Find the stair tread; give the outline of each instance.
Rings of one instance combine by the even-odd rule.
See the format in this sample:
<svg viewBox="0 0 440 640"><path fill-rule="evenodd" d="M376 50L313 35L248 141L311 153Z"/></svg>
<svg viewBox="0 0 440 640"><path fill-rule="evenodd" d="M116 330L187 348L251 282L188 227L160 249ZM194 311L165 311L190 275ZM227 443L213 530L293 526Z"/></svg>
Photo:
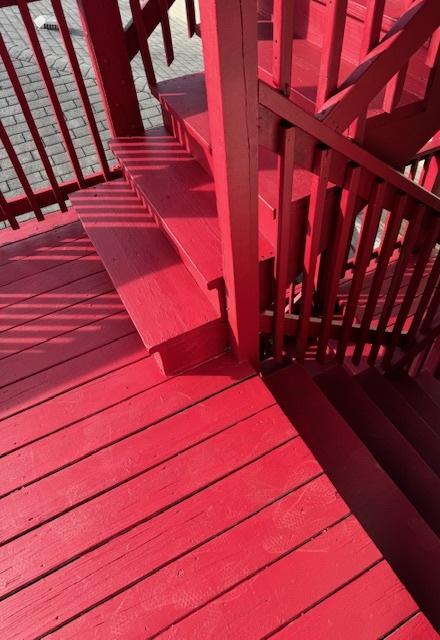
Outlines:
<svg viewBox="0 0 440 640"><path fill-rule="evenodd" d="M406 400L431 427L440 436L440 408L412 377L399 371L388 376L388 378L395 388L404 396Z"/></svg>
<svg viewBox="0 0 440 640"><path fill-rule="evenodd" d="M144 136L112 140L110 147L120 161L137 192L150 206L164 231L191 272L201 286L212 288L219 286L222 280L222 260L220 230L218 221L214 181L189 152L162 126L146 131ZM260 260L272 256L272 251L266 240L260 236Z"/></svg>
<svg viewBox="0 0 440 640"><path fill-rule="evenodd" d="M312 451L340 493L396 572L428 615L440 625L440 612L438 608L437 588L440 565L440 541L389 475L382 470L361 440L329 401L316 383L299 364L294 364L279 370L264 379L281 407Z"/></svg>
<svg viewBox="0 0 440 640"><path fill-rule="evenodd" d="M339 412L370 450L379 463L405 493L433 529L440 535L440 510L437 498L440 493L440 479L413 447L371 399L367 395L358 382L341 367L336 367L316 377L316 382Z"/></svg>
<svg viewBox="0 0 440 640"><path fill-rule="evenodd" d="M72 203L104 264L122 300L146 347L150 350L196 328L218 319L218 314L209 302L146 209L125 181L117 180L77 192L71 196Z"/></svg>
<svg viewBox="0 0 440 640"><path fill-rule="evenodd" d="M407 403L405 397L399 393L387 378L380 374L376 368L370 367L355 377L372 400L417 450L431 468L440 476L440 438L431 428L417 413L411 405Z"/></svg>

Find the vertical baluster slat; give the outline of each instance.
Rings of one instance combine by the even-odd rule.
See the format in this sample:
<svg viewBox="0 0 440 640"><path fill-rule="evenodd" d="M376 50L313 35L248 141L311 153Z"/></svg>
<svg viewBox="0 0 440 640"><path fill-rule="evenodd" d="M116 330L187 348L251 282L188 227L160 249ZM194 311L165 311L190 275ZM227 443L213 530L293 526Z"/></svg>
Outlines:
<svg viewBox="0 0 440 640"><path fill-rule="evenodd" d="M140 0L130 0L130 6L134 23L136 30L141 56L143 63L149 87L152 91L153 95L156 95L156 90L157 82L151 55L148 43L148 40L140 4Z"/></svg>
<svg viewBox="0 0 440 640"><path fill-rule="evenodd" d="M421 333L428 333L431 328L439 307L440 307L440 283L438 283L435 290L426 312L425 316L421 325Z"/></svg>
<svg viewBox="0 0 440 640"><path fill-rule="evenodd" d="M34 211L36 218L41 221L44 220L44 216L36 199L33 191L21 165L21 163L17 155L6 131L6 130L1 121L0 122L0 139L10 159L15 172L22 186L24 192L28 200L30 208Z"/></svg>
<svg viewBox="0 0 440 640"><path fill-rule="evenodd" d="M300 317L297 336L296 353L298 360L303 360L307 344L309 327L316 282L318 260L325 210L331 164L333 155L331 149L318 150L320 154L319 163L319 174L313 176L311 190L307 229L305 241L304 254L303 277L301 291Z"/></svg>
<svg viewBox="0 0 440 640"><path fill-rule="evenodd" d="M26 1L20 0L18 5L21 17L25 26L30 43L51 104L61 133L68 156L77 181L80 187L85 186L83 174L78 159L76 152L56 91L50 72L48 68L40 42Z"/></svg>
<svg viewBox="0 0 440 640"><path fill-rule="evenodd" d="M438 253L430 273L425 287L419 301L409 329L407 338L409 342L413 341L422 322L424 314L428 307L429 303L437 285L439 284L440 270L440 251Z"/></svg>
<svg viewBox="0 0 440 640"><path fill-rule="evenodd" d="M383 17L385 5L385 0L373 0L367 3L366 10L366 14L360 49L360 55L359 62L378 44L380 40ZM354 125L354 136L357 141L362 142L365 131L365 126L367 114L367 110L364 110L359 116Z"/></svg>
<svg viewBox="0 0 440 640"><path fill-rule="evenodd" d="M162 33L167 64L170 66L174 59L174 54L172 38L170 25L168 11L168 4L167 0L157 0L159 9Z"/></svg>
<svg viewBox="0 0 440 640"><path fill-rule="evenodd" d="M322 321L318 343L317 358L319 362L324 362L336 304L339 281L346 261L347 249L350 243L352 230L358 207L358 193L362 170L359 166L348 166L348 173L341 196L340 209L340 215L332 242L332 247L329 262L330 267L327 279L323 287L323 306Z"/></svg>
<svg viewBox="0 0 440 640"><path fill-rule="evenodd" d="M403 329L423 276L434 246L437 240L440 229L440 220L436 216L431 218L429 230L418 253L417 261L409 282L394 325L390 342L387 346L382 363L384 370L389 367Z"/></svg>
<svg viewBox="0 0 440 640"><path fill-rule="evenodd" d="M355 316L367 268L371 259L372 254L382 212L385 196L387 186L385 182L376 181L373 187L372 192L371 199L366 212L354 268L353 276L346 305L342 326L340 340L337 348L336 359L340 362L344 361L345 354L350 338L351 331Z"/></svg>
<svg viewBox="0 0 440 640"><path fill-rule="evenodd" d="M0 192L0 209L2 216L2 220L7 220L9 223L12 229L17 230L19 227L18 223L16 219L11 212L9 204L1 191Z"/></svg>
<svg viewBox="0 0 440 640"><path fill-rule="evenodd" d="M388 268L390 259L393 253L404 216L407 212L408 204L408 197L403 194L398 196L396 207L390 213L378 259L371 287L368 293L368 297L361 323L360 334L356 342L356 345L352 359L355 364L359 364L367 338L370 327Z"/></svg>
<svg viewBox="0 0 440 640"><path fill-rule="evenodd" d="M338 86L338 80L345 27L346 15L348 0L328 0L327 5L324 39L317 91L316 110L320 111L325 102L329 99L336 90Z"/></svg>
<svg viewBox="0 0 440 640"><path fill-rule="evenodd" d="M194 0L185 0L188 31L189 38L193 36L196 32L197 23L196 20L196 14L195 9Z"/></svg>
<svg viewBox="0 0 440 640"><path fill-rule="evenodd" d="M273 15L273 77L275 86L282 90L285 95L289 96L290 94L292 67L292 50L293 28L293 16L294 8L292 0L274 0Z"/></svg>
<svg viewBox="0 0 440 640"><path fill-rule="evenodd" d="M42 164L47 176L55 198L59 205L61 210L66 211L67 207L61 193L49 158L46 152L44 144L40 135L18 76L2 36L0 34L0 56L5 66L6 71L10 80L27 125L31 134L36 148L39 154Z"/></svg>
<svg viewBox="0 0 440 640"><path fill-rule="evenodd" d="M408 67L408 63L402 67L402 68L388 83L385 90L383 105L383 110L388 113L390 113L397 107L403 93Z"/></svg>
<svg viewBox="0 0 440 640"><path fill-rule="evenodd" d="M296 258L289 254L291 229L291 208L295 145L295 128L281 126L280 131L280 152L278 162L278 181L279 187L278 191L277 224L277 244L275 268L275 286L276 284L274 315L274 357L279 362L283 359L284 321L286 301L287 277L289 264Z"/></svg>
<svg viewBox="0 0 440 640"><path fill-rule="evenodd" d="M426 60L427 67L433 68L436 62L440 49L440 27L434 33L431 38Z"/></svg>
<svg viewBox="0 0 440 640"><path fill-rule="evenodd" d="M387 291L384 303L375 334L375 338L371 346L370 352L368 356L368 363L373 366L377 359L380 347L383 343L385 334L391 314L395 306L395 303L401 284L407 265L420 232L420 230L425 213L427 207L419 204L413 213L409 222L396 266L393 273L390 284ZM410 209L412 203L408 205Z"/></svg>
<svg viewBox="0 0 440 640"><path fill-rule="evenodd" d="M437 194L440 188L440 153L430 154L428 161L425 161L423 176L423 181L420 182L424 188Z"/></svg>
<svg viewBox="0 0 440 640"><path fill-rule="evenodd" d="M75 81L76 85L83 107L97 156L99 159L102 171L106 179L110 179L110 173L108 164L105 153L99 133L91 104L80 68L77 57L61 3L61 0L52 0L52 4L54 12L62 38L64 46Z"/></svg>

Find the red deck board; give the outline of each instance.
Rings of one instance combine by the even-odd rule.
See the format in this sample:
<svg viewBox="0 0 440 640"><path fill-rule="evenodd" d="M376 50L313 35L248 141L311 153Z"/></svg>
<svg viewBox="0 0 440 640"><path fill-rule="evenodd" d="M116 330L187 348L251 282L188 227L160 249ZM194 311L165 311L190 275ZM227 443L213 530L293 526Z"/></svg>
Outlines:
<svg viewBox="0 0 440 640"><path fill-rule="evenodd" d="M26 536L22 536L0 548L0 591L3 595L47 572L60 566L70 559L102 544L112 537L148 519L241 467L294 437L292 427L288 421L283 425L269 415L264 418L252 417L217 435L154 469L139 476L39 527ZM32 527L32 522L21 523L21 515L13 511L6 522L2 522L2 539L19 534Z"/></svg>
<svg viewBox="0 0 440 640"><path fill-rule="evenodd" d="M392 633L386 636L387 639L392 640L438 640L439 635L435 630L427 619L422 613L418 613L408 621L402 625Z"/></svg>
<svg viewBox="0 0 440 640"><path fill-rule="evenodd" d="M145 357L145 348L133 326L127 330L110 332L103 345L98 345L90 351L44 370L37 374L14 383L0 389L0 419L14 415L26 409L105 374L118 369L132 362Z"/></svg>
<svg viewBox="0 0 440 640"><path fill-rule="evenodd" d="M85 633L95 634L96 638L104 638L111 628L117 627L126 638L132 638L155 635L186 616L233 587L242 580L271 564L294 548L303 544L313 535L332 525L349 514L348 508L334 492L326 480L321 477L271 504L240 524L150 576L128 591L116 596L61 630L57 636L67 638L79 637ZM149 609L146 620L144 606ZM196 628L194 635L200 633Z"/></svg>
<svg viewBox="0 0 440 640"><path fill-rule="evenodd" d="M94 486L103 488L114 485L176 454L196 442L216 433L244 416L260 411L273 402L269 393L264 394L253 380L223 392L224 401L215 396L209 399L209 394L218 392L227 381L220 376L207 376L206 385L201 388L197 384L198 371L186 376L182 385L179 377L166 381L152 358L150 370L144 378L144 391L133 397L42 440L0 459L0 494L6 493L72 464L58 473L28 487L16 496L9 496L14 505L19 502L31 509L41 502L36 496L48 491L46 503L72 504L92 495ZM165 405L159 401L165 395L172 399ZM163 428L168 429L167 440L163 439ZM204 406L197 405L187 409L193 402L202 402ZM64 487L64 491L57 495L56 486ZM186 410L172 419L169 415ZM132 459L130 451L137 451L137 455ZM130 415L130 421L123 420L126 415ZM165 428L161 422L168 418Z"/></svg>
<svg viewBox="0 0 440 640"><path fill-rule="evenodd" d="M102 278L103 283L100 287L95 285L96 294L93 298L84 300L66 309L39 318L0 334L0 359L13 356L23 351L37 347L43 348L42 345L49 340L86 326L123 310L123 305L119 297L108 278Z"/></svg>
<svg viewBox="0 0 440 640"><path fill-rule="evenodd" d="M117 181L79 192L72 196L72 201L86 229L146 347L151 349L217 319L219 316L204 294L198 287L144 206L125 182ZM208 256L210 247L204 247ZM158 191L166 187L157 185Z"/></svg>
<svg viewBox="0 0 440 640"><path fill-rule="evenodd" d="M277 640L284 640L293 638L307 640L322 638L329 640L339 640L343 638L352 638L358 640L368 640L381 637L391 629L419 609L417 605L399 581L386 562L380 563L300 617L272 637Z"/></svg>
<svg viewBox="0 0 440 640"><path fill-rule="evenodd" d="M19 230L13 230L9 228L2 230L0 234L0 248L24 241L32 237L47 233L49 235L54 232L58 228L72 223L78 220L77 214L71 208L66 212L53 213L47 216L43 222L33 219L26 222L21 225Z"/></svg>
<svg viewBox="0 0 440 640"><path fill-rule="evenodd" d="M111 290L113 286L106 272L102 270L69 283L61 287L0 310L0 336L4 337L1 332L7 332L26 323L31 323L44 316L52 315L58 311L67 309L85 300L93 298L107 290Z"/></svg>
<svg viewBox="0 0 440 640"><path fill-rule="evenodd" d="M77 559L0 603L0 630L21 636L20 640L33 637L41 630L51 629L136 582L223 532L244 521L265 506L300 487L297 496L302 496L304 479L314 470L305 463L310 455L299 439L294 440L271 452L164 512L111 540L105 545ZM322 478L318 483L307 487L312 492L320 488L331 503L338 500L327 479Z"/></svg>
<svg viewBox="0 0 440 640"><path fill-rule="evenodd" d="M406 374L397 374L390 377L391 382L402 395L404 395L405 399L430 426L440 436L440 410L438 406L422 388L421 386Z"/></svg>
<svg viewBox="0 0 440 640"><path fill-rule="evenodd" d="M255 575L176 625L163 634L163 638L193 638L196 633L205 638L219 638L226 627L231 638L247 639L264 637L326 596L380 560L381 554L354 518L350 517L326 531Z"/></svg>

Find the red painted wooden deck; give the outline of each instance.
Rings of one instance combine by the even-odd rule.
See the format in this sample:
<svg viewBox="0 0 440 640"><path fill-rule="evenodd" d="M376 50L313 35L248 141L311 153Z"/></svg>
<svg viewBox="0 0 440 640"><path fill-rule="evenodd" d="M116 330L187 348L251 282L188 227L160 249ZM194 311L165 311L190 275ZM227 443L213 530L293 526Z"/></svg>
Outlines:
<svg viewBox="0 0 440 640"><path fill-rule="evenodd" d="M178 376L166 376L148 354L79 221L69 214L64 220L55 214L37 228L32 224L14 235L2 235L12 243L0 247L0 357L2 361L0 389L0 636L1 640L41 638L145 639L158 636L172 638L380 638L429 640L438 636L333 484L342 472L351 488L350 469L357 466L361 485L375 467L377 477L384 476L362 444L351 455L343 424L313 381L296 372L295 384L302 385L295 421L290 422L264 383L247 364L238 364L226 353ZM305 428L312 407L325 447L337 432L344 464L321 455L324 470L297 431ZM431 550L431 533L422 529L420 571ZM414 519L397 498L398 510ZM283 378L276 374L272 389L280 386ZM382 518L388 515L384 497Z"/></svg>

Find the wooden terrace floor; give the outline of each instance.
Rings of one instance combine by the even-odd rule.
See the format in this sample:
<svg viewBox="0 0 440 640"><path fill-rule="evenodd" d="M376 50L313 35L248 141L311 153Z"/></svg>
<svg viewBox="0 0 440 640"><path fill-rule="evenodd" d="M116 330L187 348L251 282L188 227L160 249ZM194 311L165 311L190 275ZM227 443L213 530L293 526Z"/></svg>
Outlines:
<svg viewBox="0 0 440 640"><path fill-rule="evenodd" d="M0 253L0 623L0 640L59 639L216 638L274 638L427 639L438 637L344 501L259 377L246 365L237 365L227 353L177 377L166 377L148 355L80 223L70 213L58 229L61 218L55 213L32 236L33 223L13 236L6 231Z"/></svg>

